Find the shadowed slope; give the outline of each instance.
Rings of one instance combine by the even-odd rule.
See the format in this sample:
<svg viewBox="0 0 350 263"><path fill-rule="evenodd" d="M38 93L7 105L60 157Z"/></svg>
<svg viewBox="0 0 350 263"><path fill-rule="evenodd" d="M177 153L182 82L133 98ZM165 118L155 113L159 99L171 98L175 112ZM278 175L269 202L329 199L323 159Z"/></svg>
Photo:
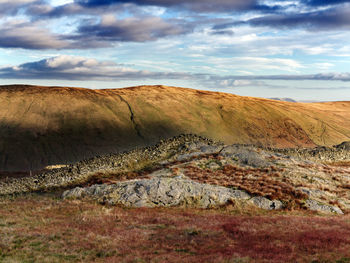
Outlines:
<svg viewBox="0 0 350 263"><path fill-rule="evenodd" d="M194 133L230 144L235 143L250 143L268 146L286 147L324 145L333 145L350 139L350 102L318 103L312 104L292 103L238 96L230 94L161 86L145 86L121 89L105 90L96 90L60 87L2 86L0 90L0 170L22 170L37 169L49 164L72 162L99 154L127 150L135 147L153 144L160 139L174 136L183 133Z"/></svg>

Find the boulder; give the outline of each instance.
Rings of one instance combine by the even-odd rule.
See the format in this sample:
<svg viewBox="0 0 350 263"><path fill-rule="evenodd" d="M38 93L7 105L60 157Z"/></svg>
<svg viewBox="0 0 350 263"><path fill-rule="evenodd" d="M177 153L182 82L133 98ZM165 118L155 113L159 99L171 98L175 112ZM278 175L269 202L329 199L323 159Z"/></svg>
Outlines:
<svg viewBox="0 0 350 263"><path fill-rule="evenodd" d="M339 208L335 206L327 205L320 203L317 201L311 199L307 199L309 200L306 200L305 205L309 210L321 212L326 213L330 213L343 214L343 211Z"/></svg>
<svg viewBox="0 0 350 263"><path fill-rule="evenodd" d="M112 205L123 205L129 207L155 207L160 206L165 207L180 206L204 208L211 208L224 205L229 202L240 200L247 200L252 197L245 192L240 190L236 190L219 186L198 183L178 175L177 177L155 177L151 179L145 179L135 180L108 185L107 184L95 185L85 188L78 187L71 190L68 190L63 193L63 198L78 198L90 197L101 203L106 203Z"/></svg>
<svg viewBox="0 0 350 263"><path fill-rule="evenodd" d="M238 145L231 145L225 147L221 150L220 155L224 157L228 157L238 162L239 164L256 168L265 167L269 166L272 164L270 162L266 161L265 157L266 153L262 151L258 153L252 149L248 148L243 148Z"/></svg>
<svg viewBox="0 0 350 263"><path fill-rule="evenodd" d="M257 197L253 197L250 201L251 202L256 206L262 209L267 210L279 210L283 208L283 204L281 201L277 200L270 200L264 197L260 196L255 196Z"/></svg>
<svg viewBox="0 0 350 263"><path fill-rule="evenodd" d="M79 199L89 197L103 204L116 205L122 205L128 207L169 207L180 206L202 208L213 208L222 206L228 203L247 201L263 209L270 210L283 209L283 203L277 200L272 200L262 197L252 197L244 191L232 189L224 187L198 183L182 176L172 177L166 177L154 176L153 178L127 181L109 185L105 184L99 185L95 185L85 188L78 187L71 190L68 190L63 193L63 198L68 198Z"/></svg>

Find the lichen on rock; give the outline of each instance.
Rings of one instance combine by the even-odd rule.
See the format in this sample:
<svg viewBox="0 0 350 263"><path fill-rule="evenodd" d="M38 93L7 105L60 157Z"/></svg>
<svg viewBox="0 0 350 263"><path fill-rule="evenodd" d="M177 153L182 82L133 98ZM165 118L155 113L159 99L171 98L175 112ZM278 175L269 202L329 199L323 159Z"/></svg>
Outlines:
<svg viewBox="0 0 350 263"><path fill-rule="evenodd" d="M252 197L246 192L219 186L198 183L181 176L175 177L156 177L149 179L133 180L109 185L105 184L99 185L95 185L85 188L78 187L71 190L68 190L63 193L63 198L80 198L89 197L96 200L101 203L105 203L111 205L123 205L129 207L168 207L179 206L203 208L212 208L221 206L233 201L239 201L248 200Z"/></svg>
<svg viewBox="0 0 350 263"><path fill-rule="evenodd" d="M321 212L326 213L344 214L342 210L339 208L335 206L327 205L323 204L311 199L307 199L305 204L306 206L309 210Z"/></svg>

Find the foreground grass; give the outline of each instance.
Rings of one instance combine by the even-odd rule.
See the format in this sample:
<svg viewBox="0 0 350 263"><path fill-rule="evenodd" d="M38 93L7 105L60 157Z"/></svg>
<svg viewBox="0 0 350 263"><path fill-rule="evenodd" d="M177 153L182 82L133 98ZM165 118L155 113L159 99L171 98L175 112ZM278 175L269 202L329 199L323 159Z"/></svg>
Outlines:
<svg viewBox="0 0 350 263"><path fill-rule="evenodd" d="M298 211L290 214L243 211L226 209L209 211L205 210L173 209L128 209L116 207L105 207L92 202L64 201L51 196L30 195L11 199L0 199L0 262L297 262L350 262L350 216L320 216L313 214L302 215Z"/></svg>

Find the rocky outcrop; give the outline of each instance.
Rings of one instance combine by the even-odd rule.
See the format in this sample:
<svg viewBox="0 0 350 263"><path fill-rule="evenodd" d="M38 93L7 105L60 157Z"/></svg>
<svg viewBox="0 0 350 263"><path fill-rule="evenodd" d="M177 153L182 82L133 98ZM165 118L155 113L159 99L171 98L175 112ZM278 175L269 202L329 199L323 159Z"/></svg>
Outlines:
<svg viewBox="0 0 350 263"><path fill-rule="evenodd" d="M266 160L267 153L263 151L261 151L258 153L254 150L252 146L249 146L243 147L240 145L229 145L231 146L226 146L220 151L220 155L224 157L228 157L239 162L240 165L253 167L257 168L258 167L264 167L271 166L272 164Z"/></svg>
<svg viewBox="0 0 350 263"><path fill-rule="evenodd" d="M283 203L277 200L272 201L262 197L252 197L244 191L232 189L224 187L198 183L181 176L175 177L156 177L149 179L135 180L108 185L107 184L99 185L95 185L85 188L78 187L71 190L68 190L63 193L63 198L69 198L78 199L88 197L96 200L101 203L112 205L121 205L129 207L167 207L180 206L202 208L212 208L222 206L228 203L243 202L249 202L260 208L270 210L283 209Z"/></svg>
<svg viewBox="0 0 350 263"><path fill-rule="evenodd" d="M115 205L120 205L128 207L173 207L177 206L199 208L215 208L223 206L229 203L248 203L265 210L279 210L284 208L283 203L278 200L270 200L261 196L255 196L253 197L244 191L224 187L198 183L182 176L172 177L157 177L149 179L134 180L112 184L93 185L85 188L79 187L65 191L62 196L65 199L80 199L89 198L97 201L102 204ZM310 210L325 213L343 214L342 210L335 206L325 205L309 198L305 203L305 207Z"/></svg>
<svg viewBox="0 0 350 263"><path fill-rule="evenodd" d="M321 161L332 162L337 161L350 160L350 142L344 142L340 144L333 147L329 147L321 146L310 149L311 148L300 148L278 149L269 149L275 152L279 152L287 156L295 156L301 159L306 159L312 161Z"/></svg>
<svg viewBox="0 0 350 263"><path fill-rule="evenodd" d="M250 200L253 204L262 209L267 210L278 210L283 209L283 204L281 201L277 200L270 200L264 197L260 196L255 196L257 197L254 197Z"/></svg>
<svg viewBox="0 0 350 263"><path fill-rule="evenodd" d="M251 145L224 145L196 135L183 135L159 142L156 146L136 149L125 153L100 156L65 167L50 170L34 176L14 179L0 179L0 195L23 193L37 191L51 191L57 188L72 188L64 193L64 198L81 198L88 197L103 203L114 205L122 205L130 207L183 206L206 208L222 206L228 203L247 203L266 210L291 209L297 209L304 208L325 213L335 213L340 214L350 210L350 193L347 191L350 171L350 167L327 164L316 157L313 159L308 157L298 158L288 155L290 150L281 150L255 147ZM319 147L305 152L309 157L312 152L332 155L336 154L346 158L347 151L343 149ZM338 207L332 205L337 203Z"/></svg>
<svg viewBox="0 0 350 263"><path fill-rule="evenodd" d="M322 204L314 200L310 199L307 199L305 205L309 210L315 211L327 213L330 213L343 214L342 210L339 208L335 206L328 205Z"/></svg>

